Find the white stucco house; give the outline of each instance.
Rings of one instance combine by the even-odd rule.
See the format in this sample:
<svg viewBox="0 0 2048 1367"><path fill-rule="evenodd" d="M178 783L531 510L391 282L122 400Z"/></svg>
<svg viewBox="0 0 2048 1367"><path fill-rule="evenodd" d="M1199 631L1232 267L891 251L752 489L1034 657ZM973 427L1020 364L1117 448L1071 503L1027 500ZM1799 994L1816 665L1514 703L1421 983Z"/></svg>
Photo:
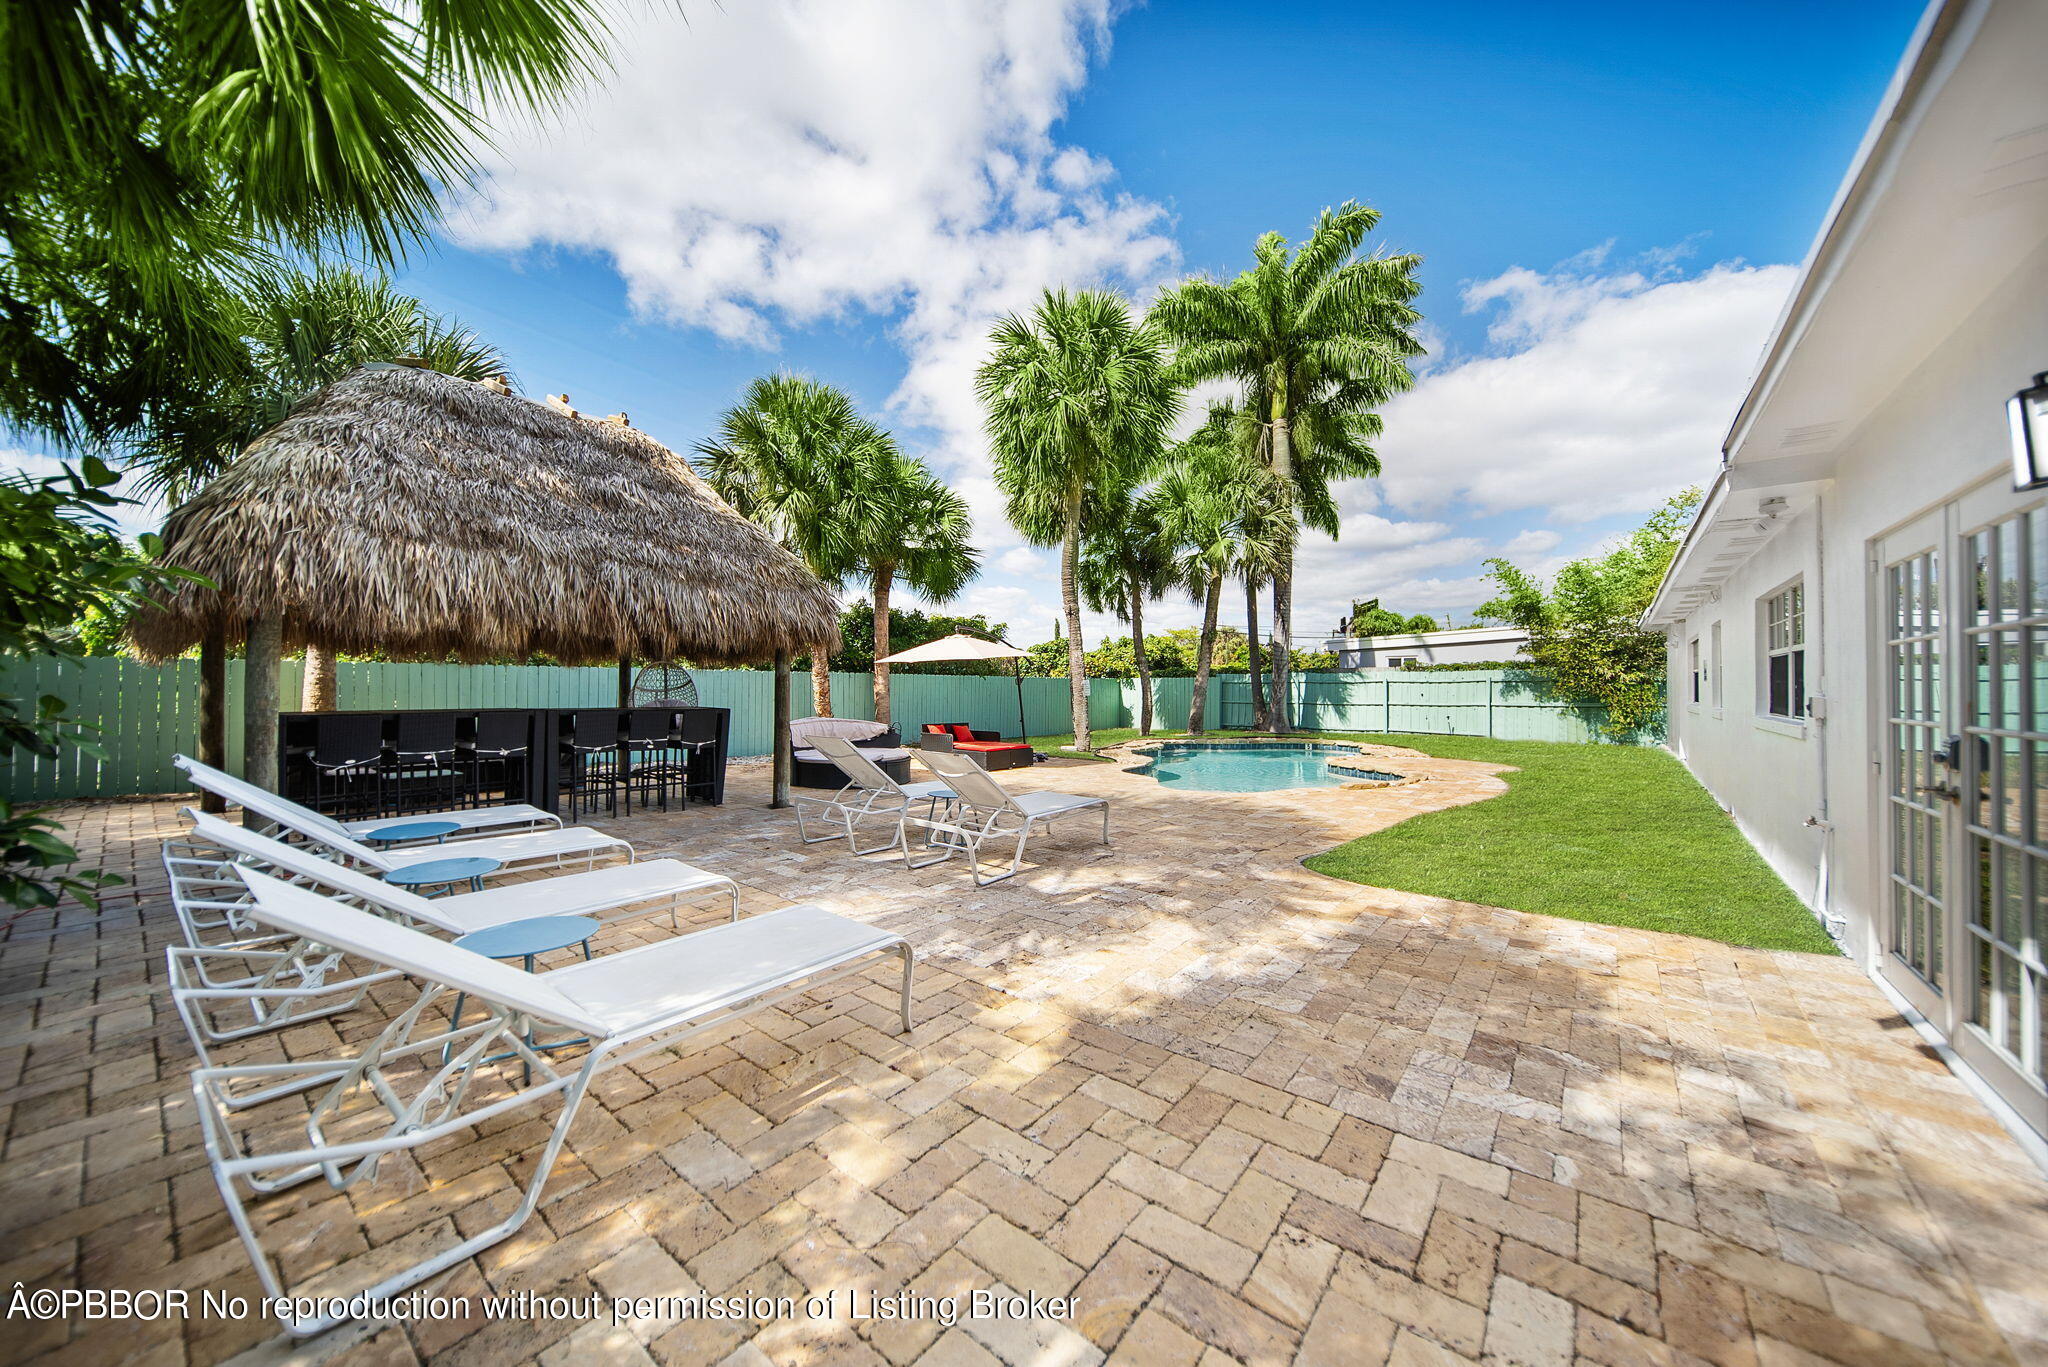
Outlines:
<svg viewBox="0 0 2048 1367"><path fill-rule="evenodd" d="M1935 0L1924 16L1817 237L1724 443L1722 467L1645 620L1669 636L1672 746L1789 884L2039 1157L2048 1155L2048 724L2048 489L2016 476L2009 402L2048 367L2048 4L2040 0Z"/></svg>
<svg viewBox="0 0 2048 1367"><path fill-rule="evenodd" d="M1450 664L1527 658L1527 631L1510 627L1474 627L1438 631L1361 637L1339 636L1326 640L1321 648L1336 654L1338 669L1398 668L1408 664Z"/></svg>

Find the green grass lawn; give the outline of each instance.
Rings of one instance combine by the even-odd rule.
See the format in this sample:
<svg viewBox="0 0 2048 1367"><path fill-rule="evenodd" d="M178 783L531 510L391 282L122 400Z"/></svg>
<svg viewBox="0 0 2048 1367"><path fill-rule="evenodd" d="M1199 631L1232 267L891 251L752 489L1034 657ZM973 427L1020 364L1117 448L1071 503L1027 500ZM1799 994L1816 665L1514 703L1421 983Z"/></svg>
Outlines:
<svg viewBox="0 0 2048 1367"><path fill-rule="evenodd" d="M1675 757L1655 748L1395 734L1336 737L1402 746L1440 757L1512 764L1508 793L1483 802L1416 817L1304 861L1307 867L1347 881L1566 918L1695 935L1739 946L1832 953L1835 947L1815 920Z"/></svg>
<svg viewBox="0 0 2048 1367"><path fill-rule="evenodd" d="M1832 953L1837 951L1817 922L1678 761L1662 749L1427 735L1315 733L1316 738L1391 744L1437 756L1514 765L1504 796L1414 818L1303 861L1312 870L1357 883L1585 921L1689 934L1740 946ZM1043 753L1097 761L1103 757L1073 750L1071 733L1030 738ZM1093 744L1104 747L1139 738L1133 727L1094 731ZM1183 731L1155 728L1154 737L1182 736Z"/></svg>

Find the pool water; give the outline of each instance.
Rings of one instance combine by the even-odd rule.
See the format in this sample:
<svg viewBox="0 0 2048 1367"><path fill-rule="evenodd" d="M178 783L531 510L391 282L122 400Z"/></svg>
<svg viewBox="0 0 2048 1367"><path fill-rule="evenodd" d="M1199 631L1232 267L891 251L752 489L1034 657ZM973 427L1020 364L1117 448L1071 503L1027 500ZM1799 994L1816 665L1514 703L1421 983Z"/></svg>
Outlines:
<svg viewBox="0 0 2048 1367"><path fill-rule="evenodd" d="M1312 742L1256 744L1190 742L1163 742L1135 772L1167 786L1219 792L1257 792L1283 789L1335 787L1369 778L1392 778L1397 776L1334 770L1328 766L1332 757L1359 753L1356 746Z"/></svg>

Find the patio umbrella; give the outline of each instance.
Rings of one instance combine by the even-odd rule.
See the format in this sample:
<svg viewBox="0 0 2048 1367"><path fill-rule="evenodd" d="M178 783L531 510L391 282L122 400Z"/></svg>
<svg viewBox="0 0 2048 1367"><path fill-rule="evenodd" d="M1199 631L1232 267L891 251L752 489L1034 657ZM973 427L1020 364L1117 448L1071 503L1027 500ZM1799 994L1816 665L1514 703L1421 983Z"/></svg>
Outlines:
<svg viewBox="0 0 2048 1367"><path fill-rule="evenodd" d="M1021 680L1021 664L1014 663L1028 657L1028 652L1002 642L994 642L957 633L879 659L876 663L926 663L1010 659L1015 671L1021 740L1028 740Z"/></svg>

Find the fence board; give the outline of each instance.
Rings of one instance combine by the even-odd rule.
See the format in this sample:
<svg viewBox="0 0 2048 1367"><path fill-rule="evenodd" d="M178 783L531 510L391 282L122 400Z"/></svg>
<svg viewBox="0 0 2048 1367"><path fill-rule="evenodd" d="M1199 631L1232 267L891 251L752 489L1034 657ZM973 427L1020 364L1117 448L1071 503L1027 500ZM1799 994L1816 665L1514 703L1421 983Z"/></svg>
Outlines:
<svg viewBox="0 0 2048 1367"><path fill-rule="evenodd" d="M13 801L41 801L179 790L171 755L197 749L198 664L190 659L152 668L124 658L103 657L72 663L40 658L0 667L0 694L64 696L79 719L98 724L109 759L101 763L67 750L55 761L18 754L0 777L0 789ZM1423 673L1369 670L1299 675L1292 683L1296 722L1309 730L1402 731L1556 741L1601 741L1602 709L1575 706L1550 696L1539 684L1503 671ZM337 705L350 711L442 707L583 707L612 705L616 695L616 669L343 662L338 669ZM908 674L892 673L892 721L912 742L924 722L961 722L1012 737L1017 731L1017 686L1011 677ZM707 670L694 672L703 704L732 710L731 754L764 755L770 746L772 675L766 670ZM1068 683L1064 678L1025 678L1023 684L1027 732L1037 737L1071 731ZM1137 726L1137 681L1093 680L1089 692L1090 722L1099 729ZM1250 724L1249 687L1243 673L1212 676L1204 725L1209 728ZM1162 729L1183 729L1192 693L1191 678L1155 679L1155 724ZM833 673L834 712L851 718L872 716L872 683L867 673ZM243 661L228 661L228 765L241 768ZM287 711L297 706L302 675L299 661L286 660L280 668L280 698ZM800 674L791 678L795 715L810 711L810 679ZM1661 717L1636 741L1661 737Z"/></svg>

